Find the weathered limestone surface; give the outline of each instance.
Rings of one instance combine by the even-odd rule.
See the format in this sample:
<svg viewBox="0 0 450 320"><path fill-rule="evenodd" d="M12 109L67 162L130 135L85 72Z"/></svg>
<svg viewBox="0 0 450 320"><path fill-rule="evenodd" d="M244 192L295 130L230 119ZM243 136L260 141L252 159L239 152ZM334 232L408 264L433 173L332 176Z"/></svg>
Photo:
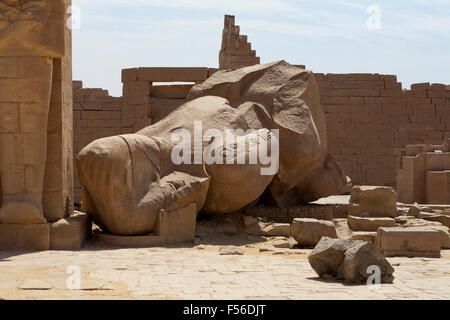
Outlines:
<svg viewBox="0 0 450 320"><path fill-rule="evenodd" d="M291 227L291 236L297 241L300 246L308 246L312 247L316 245L320 241L322 237L337 238L337 234L335 226L333 222L321 220L305 218L298 218L293 220Z"/></svg>
<svg viewBox="0 0 450 320"><path fill-rule="evenodd" d="M366 281L372 273L368 273L368 266L379 266L381 273L381 283L391 283L394 279L393 275L394 269L386 259L377 250L373 244L363 241L358 241L334 239L323 237L308 257L309 263L316 273L321 277L333 276L348 283L361 283Z"/></svg>
<svg viewBox="0 0 450 320"><path fill-rule="evenodd" d="M314 200L330 194L338 194L347 182L337 162L327 151L326 129L315 82L312 73L280 61L264 65L259 65L226 72L217 72L202 84L194 86L188 97L190 101L178 108L161 121L140 131L136 134L100 139L86 147L79 155L77 161L81 185L85 187L84 207L102 228L119 235L135 235L153 232L157 221L157 212L162 208L174 209L195 201L198 210L213 214L233 212L256 200L266 191L280 205L290 205ZM227 129L246 131L250 129L255 132L242 136L234 136L232 140L225 143L212 140L203 144L201 151L212 150L224 155L228 152L237 157L236 145L240 139L248 145L244 155L246 160L254 148L263 147L270 154L269 142L280 142L280 157L273 164L282 168L274 175L261 175L261 170L266 166L260 163L241 165L211 164L200 163L193 165L173 165L170 156L175 143L170 140L175 129L185 129L193 138L195 121L201 122L203 130L216 129L225 137ZM279 129L279 138L268 130Z"/></svg>

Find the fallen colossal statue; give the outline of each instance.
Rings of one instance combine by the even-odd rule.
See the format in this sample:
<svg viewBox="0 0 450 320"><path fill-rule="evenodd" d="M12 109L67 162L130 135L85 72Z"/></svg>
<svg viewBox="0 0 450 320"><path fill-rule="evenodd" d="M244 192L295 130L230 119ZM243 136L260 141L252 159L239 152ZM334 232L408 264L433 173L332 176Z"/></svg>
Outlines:
<svg viewBox="0 0 450 320"><path fill-rule="evenodd" d="M194 86L188 96L189 102L181 106L162 120L134 134L105 138L94 141L80 152L77 158L80 183L83 187L83 207L104 230L117 235L144 235L155 231L160 210L170 211L184 208L194 203L197 211L209 214L221 214L236 211L260 199L279 206L287 206L310 202L331 194L339 194L346 183L346 178L334 157L328 153L326 126L317 85L313 73L281 61L234 70L219 71L202 84Z"/></svg>

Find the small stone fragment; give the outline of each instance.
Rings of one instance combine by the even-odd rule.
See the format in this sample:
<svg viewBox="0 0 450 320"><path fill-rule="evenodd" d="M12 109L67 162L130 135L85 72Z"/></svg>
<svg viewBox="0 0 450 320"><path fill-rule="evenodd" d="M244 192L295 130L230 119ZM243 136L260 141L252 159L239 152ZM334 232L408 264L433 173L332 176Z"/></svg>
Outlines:
<svg viewBox="0 0 450 320"><path fill-rule="evenodd" d="M244 250L243 248L235 247L221 247L220 250L220 255L244 255Z"/></svg>
<svg viewBox="0 0 450 320"><path fill-rule="evenodd" d="M293 220L291 227L291 236L297 241L299 246L312 247L318 243L322 237L337 238L337 234L335 226L332 221L321 220L306 218L297 218Z"/></svg>
<svg viewBox="0 0 450 320"><path fill-rule="evenodd" d="M19 289L22 290L50 290L54 287L48 283L42 280L38 279L34 280L30 280L26 281L19 286Z"/></svg>

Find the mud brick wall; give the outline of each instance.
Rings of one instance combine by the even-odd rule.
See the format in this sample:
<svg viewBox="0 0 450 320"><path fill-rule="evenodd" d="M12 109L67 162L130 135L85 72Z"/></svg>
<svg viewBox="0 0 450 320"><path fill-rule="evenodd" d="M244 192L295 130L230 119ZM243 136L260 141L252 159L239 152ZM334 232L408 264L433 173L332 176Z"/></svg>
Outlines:
<svg viewBox="0 0 450 320"><path fill-rule="evenodd" d="M433 84L425 83L412 85L410 90L404 90L395 75L365 74L315 74L318 81L321 98L326 117L330 152L339 160L345 171L355 183L362 184L395 186L397 171L400 167L401 154L407 144L442 144L443 139L450 137L450 87L440 84Z"/></svg>

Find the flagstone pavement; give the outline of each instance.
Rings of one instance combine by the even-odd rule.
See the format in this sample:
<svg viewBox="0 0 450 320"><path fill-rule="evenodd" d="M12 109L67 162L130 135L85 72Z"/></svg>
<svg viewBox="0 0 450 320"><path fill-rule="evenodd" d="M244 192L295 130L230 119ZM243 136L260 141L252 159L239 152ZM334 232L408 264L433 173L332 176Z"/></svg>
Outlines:
<svg viewBox="0 0 450 320"><path fill-rule="evenodd" d="M395 269L395 280L393 284L383 284L380 288L364 285L346 285L336 280L320 280L308 264L307 257L310 250L298 250L282 249L260 253L256 247L250 245L244 246L246 254L238 256L224 256L219 254L220 245L203 245L167 248L123 249L100 246L96 244L89 244L79 251L50 251L33 253L0 251L0 298L5 299L224 299L230 300L253 299L290 299L294 300L307 299L365 299L369 300L390 299L450 299L450 251L444 251L442 259L420 258L388 258Z"/></svg>

